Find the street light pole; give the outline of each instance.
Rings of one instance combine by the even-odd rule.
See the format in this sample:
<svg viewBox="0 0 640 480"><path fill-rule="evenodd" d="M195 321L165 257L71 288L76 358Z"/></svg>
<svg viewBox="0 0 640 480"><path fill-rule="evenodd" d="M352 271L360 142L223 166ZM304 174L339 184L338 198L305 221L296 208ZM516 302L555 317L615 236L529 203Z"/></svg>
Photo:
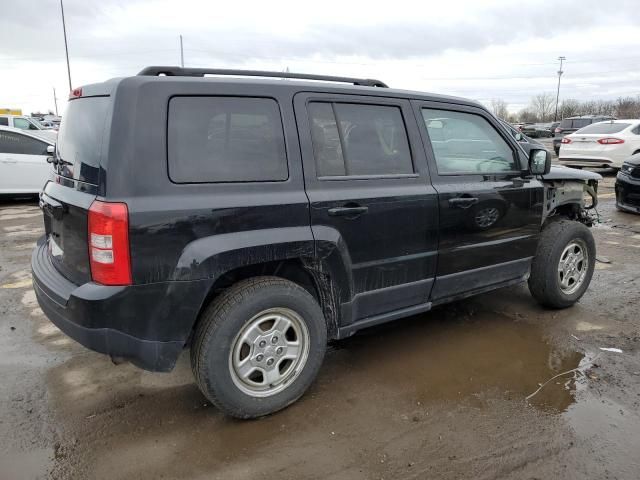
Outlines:
<svg viewBox="0 0 640 480"><path fill-rule="evenodd" d="M68 74L69 89L70 93L73 89L71 79L69 59L67 39L66 30L65 19L64 15L63 0L60 0L60 3L62 18L63 31L65 48L67 68Z"/></svg>
<svg viewBox="0 0 640 480"><path fill-rule="evenodd" d="M53 88L53 94L55 109L56 116L60 116L58 114L58 107L57 103L56 90L54 86Z"/></svg>
<svg viewBox="0 0 640 480"><path fill-rule="evenodd" d="M557 91L556 102L554 118L554 122L557 121L558 109L559 95L561 76L563 74L562 65L563 67L563 62L567 58L563 56L559 56L558 59L560 62L560 67L557 73L558 73L558 78Z"/></svg>
<svg viewBox="0 0 640 480"><path fill-rule="evenodd" d="M179 36L180 40L180 49L181 67L185 68L184 67L184 62L183 43L183 39L182 35Z"/></svg>

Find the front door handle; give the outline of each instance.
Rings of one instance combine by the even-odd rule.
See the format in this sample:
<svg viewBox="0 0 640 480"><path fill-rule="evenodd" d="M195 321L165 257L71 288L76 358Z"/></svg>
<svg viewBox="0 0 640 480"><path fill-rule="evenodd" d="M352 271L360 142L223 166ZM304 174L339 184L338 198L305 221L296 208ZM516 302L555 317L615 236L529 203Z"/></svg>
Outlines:
<svg viewBox="0 0 640 480"><path fill-rule="evenodd" d="M450 206L460 208L464 208L462 209L468 208L478 203L479 199L475 197L460 197L456 198L449 199Z"/></svg>
<svg viewBox="0 0 640 480"><path fill-rule="evenodd" d="M328 214L331 216L341 216L354 217L359 216L368 212L368 206L344 206L342 207L336 207L328 209Z"/></svg>

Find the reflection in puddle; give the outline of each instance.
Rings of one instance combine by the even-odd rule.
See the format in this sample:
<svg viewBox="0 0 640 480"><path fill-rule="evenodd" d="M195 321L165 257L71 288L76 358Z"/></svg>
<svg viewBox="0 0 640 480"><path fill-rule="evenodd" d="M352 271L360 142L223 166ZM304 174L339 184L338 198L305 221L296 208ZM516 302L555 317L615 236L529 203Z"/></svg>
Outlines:
<svg viewBox="0 0 640 480"><path fill-rule="evenodd" d="M440 314L451 316L450 309L441 309L412 319L398 325L388 325L359 335L339 344L340 350L334 359L335 374L341 376L339 369L345 368L370 382L412 395L422 402L461 400L475 398L487 392L496 392L514 399L522 399L538 389L540 385L557 374L576 368L583 357L579 352L555 350L545 339L539 327L511 319L496 313L479 313L461 320L445 318L439 319ZM573 402L572 388L573 374L545 386L529 403L541 409L563 411Z"/></svg>

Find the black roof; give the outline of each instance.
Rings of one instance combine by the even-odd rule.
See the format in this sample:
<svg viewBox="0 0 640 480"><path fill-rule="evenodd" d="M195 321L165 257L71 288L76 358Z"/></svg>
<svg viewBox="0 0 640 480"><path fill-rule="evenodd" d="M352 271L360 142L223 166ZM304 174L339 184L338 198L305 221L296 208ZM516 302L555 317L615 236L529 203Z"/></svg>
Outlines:
<svg viewBox="0 0 640 480"><path fill-rule="evenodd" d="M235 70L154 66L144 68L137 76L113 78L104 82L82 86L82 96L111 95L122 86L127 89L134 88L150 83L161 82L191 83L210 82L237 86L241 88L248 85L261 86L280 89L285 88L302 91L319 92L336 92L344 94L402 98L452 104L467 105L487 110L485 106L474 100L453 96L390 88L381 80L308 74L244 70Z"/></svg>

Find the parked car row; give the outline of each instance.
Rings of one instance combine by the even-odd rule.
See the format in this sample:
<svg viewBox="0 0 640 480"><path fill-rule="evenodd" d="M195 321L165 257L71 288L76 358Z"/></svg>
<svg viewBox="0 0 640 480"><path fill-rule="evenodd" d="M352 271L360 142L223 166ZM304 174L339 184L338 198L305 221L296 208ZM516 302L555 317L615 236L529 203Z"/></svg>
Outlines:
<svg viewBox="0 0 640 480"><path fill-rule="evenodd" d="M57 131L59 125L54 122L55 121L43 120L33 117L29 117L24 115L8 114L0 114L0 126L11 127L26 130L30 130L34 131L41 130L52 130Z"/></svg>
<svg viewBox="0 0 640 480"><path fill-rule="evenodd" d="M559 163L574 167L611 167L619 170L627 158L640 152L640 120L631 119L629 120L612 120L591 124L563 137L560 144L559 155Z"/></svg>
<svg viewBox="0 0 640 480"><path fill-rule="evenodd" d="M592 124L604 121L615 120L614 117L603 115L585 115L583 116L577 116L564 118L557 127L554 132L553 146L555 152L558 156L562 140L565 136L575 132L582 128Z"/></svg>
<svg viewBox="0 0 640 480"><path fill-rule="evenodd" d="M558 126L559 122L552 123L536 123L526 124L521 128L521 132L532 138L550 138L554 136L554 129Z"/></svg>
<svg viewBox="0 0 640 480"><path fill-rule="evenodd" d="M45 130L26 130L18 128L0 126L0 194L36 194L40 192L51 174L51 168L47 160L48 156L52 154L55 141L55 134Z"/></svg>

